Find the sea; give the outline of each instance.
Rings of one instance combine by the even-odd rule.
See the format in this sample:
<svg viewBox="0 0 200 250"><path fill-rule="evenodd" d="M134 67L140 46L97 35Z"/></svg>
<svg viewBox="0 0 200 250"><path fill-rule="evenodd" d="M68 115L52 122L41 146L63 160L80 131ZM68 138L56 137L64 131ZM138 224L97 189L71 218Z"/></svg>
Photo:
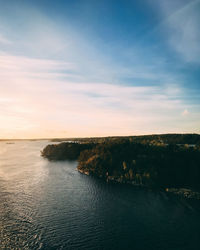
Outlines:
<svg viewBox="0 0 200 250"><path fill-rule="evenodd" d="M41 156L41 150L51 141L45 140L29 141L0 142L0 249L70 249L77 250L81 249L118 250L130 249L137 250L200 250L200 201L187 199L160 191L119 184L107 183L100 179L84 175L77 171L77 161L71 161L51 162Z"/></svg>

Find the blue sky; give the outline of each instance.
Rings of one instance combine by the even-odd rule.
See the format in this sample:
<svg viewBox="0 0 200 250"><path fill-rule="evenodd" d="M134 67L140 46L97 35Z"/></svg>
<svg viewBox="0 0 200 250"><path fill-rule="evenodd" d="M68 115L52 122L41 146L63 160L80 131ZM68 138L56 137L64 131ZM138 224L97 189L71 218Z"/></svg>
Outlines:
<svg viewBox="0 0 200 250"><path fill-rule="evenodd" d="M149 134L154 133L182 133L191 132L200 133L200 31L199 27L200 19L200 1L176 0L163 1L159 0L127 1L114 0L100 1L93 0L59 1L36 0L32 1L6 1L0 0L0 138L61 137Z"/></svg>

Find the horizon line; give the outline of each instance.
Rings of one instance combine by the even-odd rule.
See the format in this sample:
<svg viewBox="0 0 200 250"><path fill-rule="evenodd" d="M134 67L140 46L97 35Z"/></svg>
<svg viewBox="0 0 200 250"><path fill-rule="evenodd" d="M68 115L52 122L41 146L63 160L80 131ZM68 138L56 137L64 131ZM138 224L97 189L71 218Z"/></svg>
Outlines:
<svg viewBox="0 0 200 250"><path fill-rule="evenodd" d="M168 133L148 134L132 135L119 135L103 136L99 136L83 137L54 137L38 138L0 138L0 141L15 140L48 140L63 139L61 140L68 139L80 139L97 138L104 138L121 137L136 137L145 136L162 135L194 135L200 135L199 133L170 133L170 132Z"/></svg>

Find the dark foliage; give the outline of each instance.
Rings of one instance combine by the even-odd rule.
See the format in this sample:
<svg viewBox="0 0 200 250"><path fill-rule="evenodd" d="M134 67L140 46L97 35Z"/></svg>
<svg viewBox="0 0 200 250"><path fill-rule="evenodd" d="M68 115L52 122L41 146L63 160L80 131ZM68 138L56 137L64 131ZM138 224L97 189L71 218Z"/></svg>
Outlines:
<svg viewBox="0 0 200 250"><path fill-rule="evenodd" d="M93 146L93 144L89 144L69 143L61 143L59 144L55 144L47 145L43 150L41 153L42 156L50 160L77 160L79 156L81 151L92 148Z"/></svg>
<svg viewBox="0 0 200 250"><path fill-rule="evenodd" d="M161 142L165 144L195 144L195 145L200 143L200 135L198 134L163 134L159 135L154 135L138 136L132 137L135 142L151 143L152 142Z"/></svg>
<svg viewBox="0 0 200 250"><path fill-rule="evenodd" d="M192 148L184 146L169 145L165 146L158 146L143 144L139 144L128 142L121 143L110 143L100 144L93 148L80 153L78 169L84 172L105 178L108 180L115 180L119 182L130 182L136 184L163 187L187 187L200 188L200 151L196 148Z"/></svg>
<svg viewBox="0 0 200 250"><path fill-rule="evenodd" d="M78 171L104 178L108 181L115 181L123 183L130 183L138 185L142 185L160 187L164 188L169 187L184 187L200 189L200 136L196 134L168 134L164 135L157 135L130 137L89 138L77 143L67 142L58 144L48 145L42 152L42 156L47 158L50 160L73 160L78 159Z"/></svg>
<svg viewBox="0 0 200 250"><path fill-rule="evenodd" d="M166 144L199 144L200 146L200 135L198 134L157 134L155 135L132 136L128 136L122 137L118 136L106 137L84 138L74 138L52 139L53 142L72 141L84 143L96 143L115 142L124 140L127 141L131 141L131 142L147 144L158 142Z"/></svg>

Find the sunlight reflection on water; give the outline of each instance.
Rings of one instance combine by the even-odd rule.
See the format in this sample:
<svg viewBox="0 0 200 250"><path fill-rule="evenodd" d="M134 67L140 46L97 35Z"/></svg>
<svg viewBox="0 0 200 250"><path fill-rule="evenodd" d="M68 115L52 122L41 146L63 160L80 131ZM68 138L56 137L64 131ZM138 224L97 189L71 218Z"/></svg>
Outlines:
<svg viewBox="0 0 200 250"><path fill-rule="evenodd" d="M193 203L171 197L163 193L156 192L125 186L109 184L91 177L82 175L76 171L77 162L50 162L40 157L40 151L49 141L16 141L15 144L6 144L6 142L0 142L0 249L110 249L153 249L181 249L185 250L198 249L200 225L200 204Z"/></svg>

